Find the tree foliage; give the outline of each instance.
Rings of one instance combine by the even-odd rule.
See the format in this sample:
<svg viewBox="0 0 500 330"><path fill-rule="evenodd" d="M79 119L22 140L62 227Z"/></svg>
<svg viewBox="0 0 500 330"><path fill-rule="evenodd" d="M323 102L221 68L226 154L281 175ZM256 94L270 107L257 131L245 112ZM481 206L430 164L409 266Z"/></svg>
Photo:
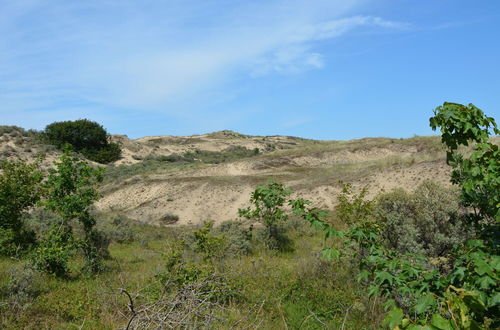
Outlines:
<svg viewBox="0 0 500 330"><path fill-rule="evenodd" d="M102 266L102 258L105 251L106 243L104 237L95 228L96 221L90 212L90 208L99 196L95 185L102 180L103 169L93 167L73 156L70 149L66 149L60 160L54 163L55 168L49 170L48 178L43 184L46 194L45 199L41 204L49 210L60 216L60 221L54 223L52 229L47 235L45 240L37 250L35 264L48 271L59 275L66 273L68 258L72 255L67 251L73 251L77 246L81 248L84 254L86 263L86 270L93 273L98 272ZM83 240L75 240L72 227L73 220L83 227L84 236Z"/></svg>
<svg viewBox="0 0 500 330"><path fill-rule="evenodd" d="M289 240L282 231L282 224L288 220L288 215L283 208L286 203L289 202L288 197L291 193L291 190L287 189L281 184L270 181L267 185L260 185L251 195L250 201L254 206L244 209L239 209L239 215L248 219L255 219L265 226L267 236L266 241L269 248L276 249L285 249L289 247Z"/></svg>
<svg viewBox="0 0 500 330"><path fill-rule="evenodd" d="M48 143L52 144L61 150L67 144L71 145L74 150L81 153L89 159L101 163L108 163L119 159L121 154L121 149L119 145L115 143L109 143L108 138L108 134L101 124L85 119L81 119L74 121L69 121L55 122L46 126L43 135Z"/></svg>
<svg viewBox="0 0 500 330"><path fill-rule="evenodd" d="M38 168L38 163L27 164L20 161L5 161L0 163L0 254L14 255L17 251L24 250L35 241L35 236L33 232L26 229L22 217L29 209L35 205L40 198L41 194L40 183L43 177Z"/></svg>
<svg viewBox="0 0 500 330"><path fill-rule="evenodd" d="M452 182L461 187L464 201L467 205L474 207L481 216L500 220L500 152L498 146L489 141L490 132L500 134L495 119L485 116L483 111L471 104L467 106L454 103L444 103L444 105L436 108L434 112L435 116L430 119L430 125L435 131L439 126L442 133L442 141L447 147L447 162L453 167ZM458 151L458 146L467 146L473 143L474 147L471 155L466 157Z"/></svg>

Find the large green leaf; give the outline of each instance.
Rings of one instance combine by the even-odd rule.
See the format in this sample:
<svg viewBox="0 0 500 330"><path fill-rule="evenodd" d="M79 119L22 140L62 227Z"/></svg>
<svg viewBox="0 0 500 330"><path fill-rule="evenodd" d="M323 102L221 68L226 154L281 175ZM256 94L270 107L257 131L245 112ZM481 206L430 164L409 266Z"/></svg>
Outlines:
<svg viewBox="0 0 500 330"><path fill-rule="evenodd" d="M447 319L438 314L433 314L431 320L431 325L438 329L443 330L453 330L453 327L451 322Z"/></svg>
<svg viewBox="0 0 500 330"><path fill-rule="evenodd" d="M385 325L392 330L393 329L394 329L400 324L403 319L404 314L402 310L398 308L394 308L396 309L391 310L384 319L383 321L383 325Z"/></svg>
<svg viewBox="0 0 500 330"><path fill-rule="evenodd" d="M435 298L432 294L428 293L428 294L423 295L418 299L416 304L414 307L414 309L417 314L421 314L425 312L431 307L433 306L435 302Z"/></svg>

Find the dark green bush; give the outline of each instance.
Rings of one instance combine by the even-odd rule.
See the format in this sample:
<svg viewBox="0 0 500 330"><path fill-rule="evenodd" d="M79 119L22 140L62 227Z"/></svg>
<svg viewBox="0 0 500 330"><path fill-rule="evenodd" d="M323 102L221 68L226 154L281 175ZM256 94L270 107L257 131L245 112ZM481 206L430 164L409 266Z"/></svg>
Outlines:
<svg viewBox="0 0 500 330"><path fill-rule="evenodd" d="M116 143L109 143L103 147L99 149L86 149L82 150L82 154L84 154L87 158L102 164L109 163L120 159L121 155L121 150L120 146Z"/></svg>
<svg viewBox="0 0 500 330"><path fill-rule="evenodd" d="M375 212L377 220L384 225L382 233L389 247L401 253L417 253L432 257L442 256L446 254L469 238L471 234L464 222L463 210L460 205L460 196L456 190L444 188L433 182L424 182L412 194L400 189L379 196Z"/></svg>
<svg viewBox="0 0 500 330"><path fill-rule="evenodd" d="M43 132L43 136L47 142L61 149L68 144L72 146L74 150L81 153L89 159L101 163L107 163L115 161L119 159L121 155L121 150L118 144L108 142L108 134L104 128L98 123L85 119L81 119L74 121L55 122L47 126Z"/></svg>

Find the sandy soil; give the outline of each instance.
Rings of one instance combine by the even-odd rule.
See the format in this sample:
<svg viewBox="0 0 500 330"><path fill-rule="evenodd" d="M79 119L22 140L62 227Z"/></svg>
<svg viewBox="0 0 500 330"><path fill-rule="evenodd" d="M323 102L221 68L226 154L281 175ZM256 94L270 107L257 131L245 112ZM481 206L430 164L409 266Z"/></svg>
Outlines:
<svg viewBox="0 0 500 330"><path fill-rule="evenodd" d="M311 200L319 207L330 209L334 207L341 188L339 180L350 182L356 190L367 187L370 198L381 192L399 188L411 190L427 179L449 186L449 168L444 161L444 152L429 149L430 141L438 141L438 137L409 140L367 139L337 142L316 141L280 136L265 137L259 136L246 136L229 130L202 135L181 137L171 136L155 136L131 140L122 135L112 135L112 140L122 145L123 157L115 165L127 165L139 163L145 159L197 150L221 151L233 146L242 146L250 149L259 148L261 155L232 162L174 171L153 173L121 178L102 187L103 197L96 204L97 210L110 214L122 214L138 221L162 225L165 215L172 214L180 217L176 225L201 223L206 220L220 222L237 218L239 208L247 207L250 194L259 184L265 183L267 179L273 178L294 190L294 196L300 196ZM32 160L43 151L46 155L45 165L50 164L60 154L56 150L35 144L28 139L3 134L0 138L0 159L17 159Z"/></svg>

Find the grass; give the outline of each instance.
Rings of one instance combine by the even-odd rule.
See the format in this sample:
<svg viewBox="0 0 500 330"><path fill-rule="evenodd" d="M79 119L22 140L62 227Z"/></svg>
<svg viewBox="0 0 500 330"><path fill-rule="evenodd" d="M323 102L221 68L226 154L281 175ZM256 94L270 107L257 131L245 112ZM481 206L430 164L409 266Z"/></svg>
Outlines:
<svg viewBox="0 0 500 330"><path fill-rule="evenodd" d="M294 252L282 253L267 250L254 240L254 252L250 255L228 255L215 260L216 269L238 285L242 298L232 302L221 311L220 318L213 328L243 328L247 327L305 329L340 328L343 322L346 329L370 329L381 313L380 304L364 298L363 289L352 280L353 276L349 265L329 263L320 260L319 252L323 244L321 235L308 228L289 232L297 248ZM142 226L133 229L139 237L128 243L111 243L110 248L111 259L106 261L107 271L95 277L86 277L78 272L82 260L72 262L72 274L70 279L66 280L40 274L41 291L32 303L15 307L8 305L0 306L0 326L5 328L114 329L124 326L128 320L126 296L120 294L120 287L134 293L140 293L146 298L155 280L155 275L165 270L165 257L172 249L172 242L191 233L193 228L169 228ZM10 301L6 291L11 270L16 267L22 267L24 262L4 258L0 260L0 301Z"/></svg>

